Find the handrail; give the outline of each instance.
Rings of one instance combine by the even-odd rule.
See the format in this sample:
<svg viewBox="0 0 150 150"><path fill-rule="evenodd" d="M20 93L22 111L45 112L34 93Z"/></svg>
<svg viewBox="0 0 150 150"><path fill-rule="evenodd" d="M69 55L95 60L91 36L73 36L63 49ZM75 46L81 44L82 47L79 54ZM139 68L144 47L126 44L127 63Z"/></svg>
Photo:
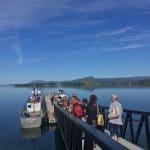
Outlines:
<svg viewBox="0 0 150 150"><path fill-rule="evenodd" d="M84 122L80 119L74 116L70 113L69 113L58 105L56 104L54 104L56 118L63 137L65 141L67 149L80 150L82 149L82 144L80 144L78 143L82 143L81 133L84 132L85 132L86 137L84 138L89 142L85 142L84 145L84 149L88 150L92 150L93 148L94 147L89 145L92 143L93 146L93 142L93 141L103 149L110 150L123 150L128 149L124 147L124 146L113 140L107 135L106 135L97 129L92 127L92 126ZM78 144L81 146L75 148L76 144ZM91 140L88 140L89 139Z"/></svg>
<svg viewBox="0 0 150 150"><path fill-rule="evenodd" d="M134 143L137 144L138 144L140 135L142 131L142 127L144 126L145 130L145 137L142 138L145 138L146 142L147 145L145 145L149 150L150 148L150 124L149 120L150 116L150 112L140 111L127 109L123 109L123 115L124 125L123 125L121 130L122 132L121 131L121 135L123 138L127 138L126 137L128 131L130 138L129 140ZM106 130L108 127L108 120L107 116L108 110L109 108L107 107L102 106L98 107L100 108L103 115L104 116L105 126ZM128 124L129 126L129 130L127 130Z"/></svg>
<svg viewBox="0 0 150 150"><path fill-rule="evenodd" d="M141 111L128 109L123 109L123 112L131 112L135 114L144 114L150 116L150 112L145 111ZM109 109L109 107L103 106L99 106L105 109Z"/></svg>

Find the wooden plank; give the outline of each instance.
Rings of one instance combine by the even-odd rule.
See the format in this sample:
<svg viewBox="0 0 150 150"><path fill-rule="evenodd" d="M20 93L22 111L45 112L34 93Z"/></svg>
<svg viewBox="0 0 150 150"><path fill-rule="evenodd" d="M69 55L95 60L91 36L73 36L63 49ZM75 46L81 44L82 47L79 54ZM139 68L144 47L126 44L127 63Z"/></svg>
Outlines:
<svg viewBox="0 0 150 150"><path fill-rule="evenodd" d="M52 96L53 95L48 94L46 95L45 96L45 102L47 114L49 122L49 124L55 124L56 122L56 118L54 116L54 105L51 104L51 100L50 100Z"/></svg>
<svg viewBox="0 0 150 150"><path fill-rule="evenodd" d="M120 138L118 142L127 148L131 150L144 150L144 148L139 147L139 146L134 144L127 140L123 138ZM107 130L105 130L105 133L109 135L110 135L110 132Z"/></svg>

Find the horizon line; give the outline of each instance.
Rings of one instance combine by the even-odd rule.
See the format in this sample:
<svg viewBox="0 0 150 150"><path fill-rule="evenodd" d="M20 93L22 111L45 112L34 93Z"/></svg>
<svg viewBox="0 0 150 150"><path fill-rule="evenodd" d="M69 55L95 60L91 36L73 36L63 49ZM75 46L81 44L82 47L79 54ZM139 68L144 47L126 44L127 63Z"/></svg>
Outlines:
<svg viewBox="0 0 150 150"><path fill-rule="evenodd" d="M127 76L113 77L101 77L89 76L81 77L73 79L66 80L62 80L59 82L63 82L77 80L87 78L103 79L113 79L122 78L120 79L125 78L150 78L150 74L148 77L148 75L145 75L141 76ZM26 83L25 82L23 83L24 82L20 83L17 82L13 83L6 83L0 84L0 86L11 85L18 84L27 84L34 81L38 81L51 82L57 82L57 80L50 80L38 79L36 80L26 81Z"/></svg>

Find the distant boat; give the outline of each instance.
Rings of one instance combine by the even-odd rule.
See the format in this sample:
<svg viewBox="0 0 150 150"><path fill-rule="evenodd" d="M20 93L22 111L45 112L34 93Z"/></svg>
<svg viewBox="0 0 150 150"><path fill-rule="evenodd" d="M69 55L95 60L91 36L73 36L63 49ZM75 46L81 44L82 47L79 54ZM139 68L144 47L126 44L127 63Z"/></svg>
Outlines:
<svg viewBox="0 0 150 150"><path fill-rule="evenodd" d="M35 88L34 91L31 92L31 96L30 97L27 101L26 105L25 106L21 111L20 117L21 127L24 128L37 128L41 126L44 115L44 113L42 109L42 95L41 91L37 91Z"/></svg>
<svg viewBox="0 0 150 150"><path fill-rule="evenodd" d="M65 90L59 89L57 93L58 95L58 97L62 98L66 97L66 95L64 91Z"/></svg>
<svg viewBox="0 0 150 150"><path fill-rule="evenodd" d="M57 79L58 77L57 86L57 92L55 94L55 99L59 102L66 97L66 95L64 91L61 86L60 77L60 70L58 67Z"/></svg>

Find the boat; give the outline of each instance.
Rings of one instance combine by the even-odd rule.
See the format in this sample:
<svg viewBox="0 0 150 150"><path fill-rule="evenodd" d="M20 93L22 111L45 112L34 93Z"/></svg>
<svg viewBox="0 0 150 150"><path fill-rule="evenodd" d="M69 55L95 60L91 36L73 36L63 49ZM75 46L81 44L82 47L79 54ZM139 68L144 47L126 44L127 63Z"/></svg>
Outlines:
<svg viewBox="0 0 150 150"><path fill-rule="evenodd" d="M20 134L22 139L36 139L41 137L42 136L42 132L40 128L21 128L20 130Z"/></svg>
<svg viewBox="0 0 150 150"><path fill-rule="evenodd" d="M44 114L43 110L42 109L42 96L41 91L39 91L35 89L33 89L35 90L31 92L31 96L30 97L27 101L26 105L25 106L21 111L20 117L21 127L24 128L37 128L41 126L43 120Z"/></svg>
<svg viewBox="0 0 150 150"><path fill-rule="evenodd" d="M64 91L61 87L60 76L60 70L58 67L58 73L57 77L58 75L57 88L57 92L55 94L56 99L59 101L60 101L65 98L66 98L66 95Z"/></svg>
<svg viewBox="0 0 150 150"><path fill-rule="evenodd" d="M58 90L52 97L54 98L54 102L58 102L59 104L62 103L63 100L67 97L64 91L65 90L59 89Z"/></svg>
<svg viewBox="0 0 150 150"><path fill-rule="evenodd" d="M57 93L58 97L62 98L66 97L66 95L64 91L65 90L59 89Z"/></svg>

